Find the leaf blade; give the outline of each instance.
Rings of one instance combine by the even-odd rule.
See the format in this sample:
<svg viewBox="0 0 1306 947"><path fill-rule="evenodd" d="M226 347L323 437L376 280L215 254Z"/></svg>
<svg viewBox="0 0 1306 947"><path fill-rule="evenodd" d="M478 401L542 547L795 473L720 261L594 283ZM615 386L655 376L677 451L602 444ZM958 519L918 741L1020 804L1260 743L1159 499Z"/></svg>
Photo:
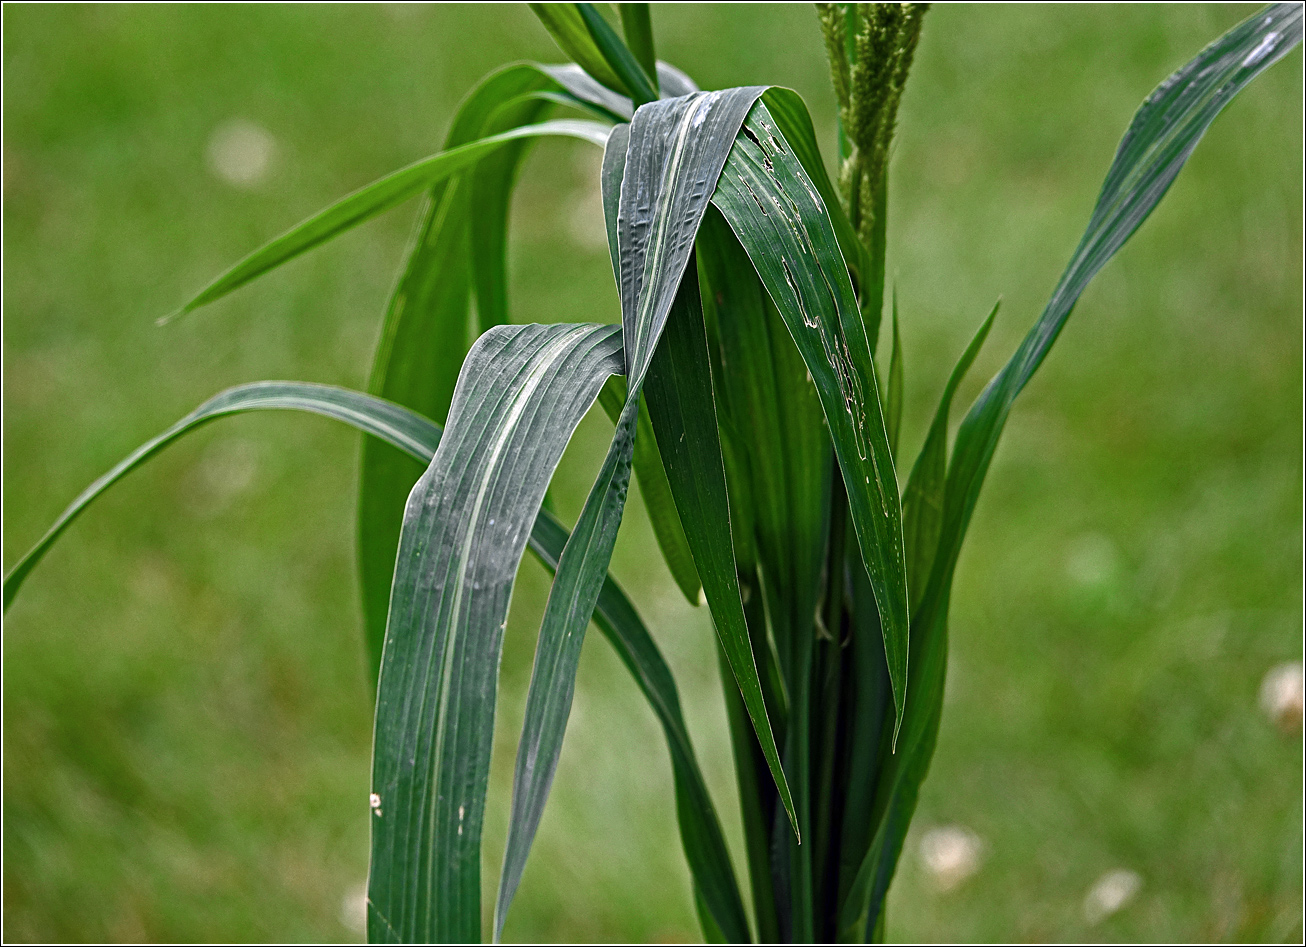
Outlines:
<svg viewBox="0 0 1306 947"><path fill-rule="evenodd" d="M1231 29L1165 80L1140 106L1115 153L1087 228L1040 317L1015 352L972 405L958 431L945 486L943 524L929 580L913 622L912 652L918 679L898 755L883 776L879 806L886 816L841 913L841 926L851 930L864 924L865 937L876 926L920 786L928 768L939 728L947 657L948 611L952 581L960 551L983 482L1014 400L1045 358L1087 284L1142 223L1160 201L1217 115L1249 82L1302 41L1303 8L1297 4L1275 4Z"/></svg>
<svg viewBox="0 0 1306 947"><path fill-rule="evenodd" d="M209 284L179 310L177 316L186 314L221 297L270 270L368 219L403 202L508 143L530 137L555 136L578 138L601 146L606 142L608 126L596 122L563 119L512 129L423 159L363 187L312 216L240 261Z"/></svg>
<svg viewBox="0 0 1306 947"><path fill-rule="evenodd" d="M426 474L415 487L406 509L378 692L373 768L372 865L369 881L369 934L375 939L480 939L480 832L488 775L499 649L516 568L551 475L571 434L608 376L620 369L620 340L614 326L499 326L480 337L464 364L445 434Z"/></svg>
<svg viewBox="0 0 1306 947"><path fill-rule="evenodd" d="M783 135L763 102L755 106L734 146L713 199L740 241L781 314L817 388L847 490L856 535L882 617L884 641L895 705L895 726L900 726L905 708L908 658L908 608L899 496L874 367L861 315L834 229L818 191L791 149L782 143Z"/></svg>

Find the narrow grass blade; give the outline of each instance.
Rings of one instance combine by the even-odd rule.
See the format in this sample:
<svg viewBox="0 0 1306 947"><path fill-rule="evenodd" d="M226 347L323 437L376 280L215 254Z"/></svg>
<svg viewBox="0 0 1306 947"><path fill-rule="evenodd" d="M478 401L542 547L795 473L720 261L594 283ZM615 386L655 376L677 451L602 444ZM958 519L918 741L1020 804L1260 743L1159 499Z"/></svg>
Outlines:
<svg viewBox="0 0 1306 947"><path fill-rule="evenodd" d="M904 392L903 367L896 286L893 291L892 306L892 343L885 409L886 431L890 449L895 458L898 456L898 441L901 428Z"/></svg>
<svg viewBox="0 0 1306 947"><path fill-rule="evenodd" d="M695 236L743 122L762 90L755 87L704 93L642 106L631 125L617 218L623 327L629 399L638 395L687 267ZM797 830L797 820L766 711L733 568L708 580L678 496L677 504L720 639L789 819Z"/></svg>
<svg viewBox="0 0 1306 947"><path fill-rule="evenodd" d="M244 385L222 392L204 403L161 434L144 444L82 492L64 511L41 539L15 566L3 580L3 606L7 609L29 574L63 533L92 502L111 486L183 435L215 419L253 410L301 410L336 418L384 439L410 454L421 457L439 438L439 428L430 422L400 407L362 393L327 386L293 382L269 381Z"/></svg>
<svg viewBox="0 0 1306 947"><path fill-rule="evenodd" d="M549 480L574 429L608 376L621 369L619 332L614 326L499 326L481 337L467 356L439 448L408 501L396 570L378 693L373 762L372 855L369 883L369 936L374 940L480 940L480 837L488 773L502 631L517 567Z"/></svg>
<svg viewBox="0 0 1306 947"><path fill-rule="evenodd" d="M947 467L947 441L949 414L955 392L981 349L1000 307L1000 301L994 307L978 329L949 376L925 441L911 471L903 495L903 518L910 604L914 611L919 605L932 569L942 525Z"/></svg>
<svg viewBox="0 0 1306 947"><path fill-rule="evenodd" d="M509 130L426 158L376 181L333 204L247 257L211 283L181 309L177 315L188 313L221 297L273 268L354 226L405 201L458 171L466 168L510 142L532 137L552 136L573 137L604 146L609 126L596 122L577 120L556 120Z"/></svg>
<svg viewBox="0 0 1306 947"><path fill-rule="evenodd" d="M590 3L576 3L576 7L593 41L610 68L619 78L637 107L658 98L658 92L652 83L656 80L647 75L630 50L607 22Z"/></svg>
<svg viewBox="0 0 1306 947"><path fill-rule="evenodd" d="M646 75L652 82L656 94L658 82L654 39L648 3L620 3L618 7L627 46Z"/></svg>
<svg viewBox="0 0 1306 947"><path fill-rule="evenodd" d="M757 104L733 148L713 199L731 226L784 319L818 391L847 491L854 527L880 611L898 726L905 708L908 658L908 608L899 496L869 345L844 260L824 203L763 103Z"/></svg>
<svg viewBox="0 0 1306 947"><path fill-rule="evenodd" d="M841 926L850 932L875 928L921 784L927 771L937 737L946 669L948 603L957 560L982 484L1014 400L1043 361L1085 287L1157 205L1216 116L1244 86L1302 41L1303 7L1299 4L1277 4L1236 26L1158 86L1138 110L1118 148L1086 230L1042 314L1003 369L987 385L960 425L948 470L938 548L920 606L913 617L912 654L915 679L899 751L882 778L877 806L884 814L875 840L841 914Z"/></svg>

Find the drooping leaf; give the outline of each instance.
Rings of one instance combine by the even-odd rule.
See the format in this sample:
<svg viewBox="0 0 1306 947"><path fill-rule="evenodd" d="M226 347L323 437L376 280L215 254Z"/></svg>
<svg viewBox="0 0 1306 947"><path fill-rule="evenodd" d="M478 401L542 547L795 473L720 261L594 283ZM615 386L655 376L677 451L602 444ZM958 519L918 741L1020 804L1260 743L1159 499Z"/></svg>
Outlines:
<svg viewBox="0 0 1306 947"><path fill-rule="evenodd" d="M698 605L701 585L666 479L646 405L641 400L634 451L633 466L659 547L677 585L691 605ZM600 176L604 203L605 222L614 278L620 280L620 265L618 259L617 214L621 182L629 138L629 124L615 126L607 144ZM615 425L618 421L627 397L625 381L613 378L605 388L600 399L605 411Z"/></svg>
<svg viewBox="0 0 1306 947"><path fill-rule="evenodd" d="M556 136L576 138L604 146L609 126L597 122L578 120L555 120L513 129L431 156L373 182L309 218L245 258L212 282L183 307L176 315L188 313L221 297L277 266L358 224L400 204L453 174L468 167L508 143L531 137Z"/></svg>
<svg viewBox="0 0 1306 947"><path fill-rule="evenodd" d="M869 344L838 241L820 195L763 102L755 105L730 155L713 200L732 227L778 309L816 385L846 487L853 524L880 612L898 726L904 713L908 662L908 607L898 491Z"/></svg>
<svg viewBox="0 0 1306 947"><path fill-rule="evenodd" d="M651 103L638 109L631 126L620 192L617 226L627 395L610 449L558 567L538 648L558 649L582 636L593 605L593 577L606 571L624 504L641 390L691 253L692 242L733 138L760 89L699 94ZM524 801L521 808L514 807L505 859L505 875L524 862L555 766L566 714L554 716L553 728L537 726L528 707L513 797ZM713 602L713 587L697 554L695 558L720 636L735 669L744 698L789 813L792 808L762 698L732 569L730 577L739 621L735 625L727 602ZM576 645L559 659L537 660L530 688L541 695L537 707L553 706L544 695L569 695L574 684ZM511 885L502 889L496 916L502 924L512 893ZM692 551L696 550L691 527L681 516ZM530 767L521 762L523 752L537 754ZM616 177L604 175L609 185Z"/></svg>
<svg viewBox="0 0 1306 947"><path fill-rule="evenodd" d="M1275 4L1230 30L1159 85L1136 113L1117 150L1085 232L1043 312L1006 365L987 385L959 427L945 487L943 516L937 550L919 610L914 613L911 644L914 682L898 752L884 771L876 806L883 814L876 836L841 912L840 927L851 936L865 937L876 927L922 781L927 771L938 732L946 667L948 605L957 559L985 476L1014 400L1041 364L1087 284L1142 223L1165 194L1214 118L1249 82L1302 41L1303 7L1298 4Z"/></svg>
<svg viewBox="0 0 1306 947"><path fill-rule="evenodd" d="M480 940L480 837L488 772L502 631L516 570L549 480L574 429L608 376L621 370L620 337L615 326L496 326L477 340L463 366L442 443L408 501L396 570L378 691L373 762L372 853L368 900L369 935L372 940Z"/></svg>
<svg viewBox="0 0 1306 947"><path fill-rule="evenodd" d="M109 487L183 435L215 419L253 410L268 409L308 411L342 420L384 439L406 451L419 456L439 433L431 422L399 407L361 393L327 386L293 382L269 381L244 385L222 392L204 403L161 434L147 442L85 489L64 511L41 539L15 566L4 579L3 603L6 610L30 572L77 517Z"/></svg>
<svg viewBox="0 0 1306 947"><path fill-rule="evenodd" d="M297 410L334 418L377 438L421 464L429 464L443 434L439 425L409 410L370 395L330 386L295 382L258 382L223 391L128 457L81 494L4 581L4 604L6 609L34 567L64 531L105 490L186 433L216 419L255 410ZM593 619L631 673L663 728L671 758L682 841L697 889L710 892L709 899L717 903L738 902L738 891L720 823L689 738L672 673L631 603L614 581L608 576L598 596ZM554 571L569 534L547 510L539 511L531 532L529 548L547 569Z"/></svg>
<svg viewBox="0 0 1306 947"><path fill-rule="evenodd" d="M784 763L805 839L809 815L807 677L824 559L833 457L817 395L800 355L737 238L715 208L707 214L697 240L705 316L713 328L717 353L714 374L723 441L732 440L729 483L732 525L738 538L737 510L742 513L754 562L745 564L735 541L747 616L751 605L759 614L748 623L764 685L773 659L763 614L769 615L789 709L782 742ZM770 863L782 855L773 839L774 795L765 771L751 773L761 757L754 737L731 723L760 935L766 941L781 936ZM810 927L811 906L806 885L791 885L791 895L801 903L787 908L793 936ZM793 846L781 835L781 848L805 863L809 846ZM805 877L811 874L799 864L792 875Z"/></svg>
<svg viewBox="0 0 1306 947"><path fill-rule="evenodd" d="M644 380L689 261L693 241L743 121L763 89L741 88L653 103L640 109L632 122L617 215L621 293L629 398L634 398ZM732 567L721 575L714 561L710 579L700 553L719 540L709 536L697 544L693 534L702 524L686 521L685 511L669 473L673 493L724 652L730 664L787 814L796 827L796 818L764 704L757 670L749 642L737 579ZM721 513L717 520L729 523L728 510Z"/></svg>

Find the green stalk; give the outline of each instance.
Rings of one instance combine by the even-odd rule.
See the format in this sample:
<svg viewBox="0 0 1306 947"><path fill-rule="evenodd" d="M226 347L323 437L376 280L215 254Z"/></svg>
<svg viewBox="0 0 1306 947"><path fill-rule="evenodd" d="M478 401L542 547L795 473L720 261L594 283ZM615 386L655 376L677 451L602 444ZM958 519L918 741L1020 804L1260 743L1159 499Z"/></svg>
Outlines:
<svg viewBox="0 0 1306 947"><path fill-rule="evenodd" d="M745 849L759 942L775 942L779 940L769 859L768 828L774 818L774 799L768 805L767 780L759 779L759 769L766 767L741 700L735 688L733 674L718 645L718 657L731 740L745 841Z"/></svg>
<svg viewBox="0 0 1306 947"><path fill-rule="evenodd" d="M815 687L817 739L813 764L815 809L812 860L814 905L819 909L820 937L829 938L826 921L835 916L829 906L831 882L838 886L830 871L833 827L838 816L839 757L838 742L844 710L841 691L844 620L844 556L847 532L847 498L842 476L836 466L831 473L831 507L825 590L820 612L823 625L821 639L817 645Z"/></svg>

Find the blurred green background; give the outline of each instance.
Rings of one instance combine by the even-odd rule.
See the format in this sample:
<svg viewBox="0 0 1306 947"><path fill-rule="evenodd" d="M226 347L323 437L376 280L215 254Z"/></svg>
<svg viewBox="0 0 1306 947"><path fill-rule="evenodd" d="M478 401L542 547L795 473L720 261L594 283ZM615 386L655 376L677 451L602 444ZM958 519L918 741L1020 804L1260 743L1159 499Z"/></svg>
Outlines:
<svg viewBox="0 0 1306 947"><path fill-rule="evenodd" d="M1275 726L1257 703L1264 674L1302 656L1302 56L1299 50L1251 86L1216 123L1161 208L1093 285L1011 420L963 555L954 598L947 708L937 753L890 901L889 934L896 939L1301 940L1302 739ZM176 325L153 323L236 258L341 194L438 148L457 101L483 73L508 60L562 58L525 6L5 6L4 11L4 565L9 568L75 494L130 450L224 386L269 377L361 386L416 206L390 213ZM30 580L4 622L4 929L7 940L359 940L366 863L370 716L351 543L358 435L330 421L278 414L221 421L169 450L84 517ZM915 452L948 368L995 297L1005 299L999 323L959 401L967 404L1035 318L1076 242L1117 141L1135 107L1161 79L1255 7L1023 7L942 7L928 15L892 161L890 251L904 318L908 452ZM601 636L590 636L555 790L505 936L513 940L691 940L699 938L674 822L669 765L656 723ZM514 202L511 266L516 321L616 321L596 185L597 150L549 141L533 151ZM819 31L810 5L655 7L658 53L710 86L789 84L807 97L825 142L833 141L833 107ZM685 605L656 555L641 503L631 504L613 565L671 660L718 804L738 841L723 711L706 615ZM487 836L487 891L497 876L514 749L547 580L527 557L509 625ZM561 513L575 517L611 432L606 418L587 418L554 483ZM1089 889L1111 870L1141 883L1115 914L1093 913Z"/></svg>

